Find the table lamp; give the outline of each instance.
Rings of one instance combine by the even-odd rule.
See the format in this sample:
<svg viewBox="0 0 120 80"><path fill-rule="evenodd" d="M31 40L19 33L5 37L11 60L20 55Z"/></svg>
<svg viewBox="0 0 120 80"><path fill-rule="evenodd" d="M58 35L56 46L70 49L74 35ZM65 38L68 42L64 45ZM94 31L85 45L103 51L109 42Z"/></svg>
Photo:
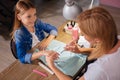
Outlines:
<svg viewBox="0 0 120 80"><path fill-rule="evenodd" d="M65 0L66 4L64 5L63 12L63 16L66 17L64 18L68 20L72 20L76 19L77 16L82 12L82 8L77 4L76 0Z"/></svg>

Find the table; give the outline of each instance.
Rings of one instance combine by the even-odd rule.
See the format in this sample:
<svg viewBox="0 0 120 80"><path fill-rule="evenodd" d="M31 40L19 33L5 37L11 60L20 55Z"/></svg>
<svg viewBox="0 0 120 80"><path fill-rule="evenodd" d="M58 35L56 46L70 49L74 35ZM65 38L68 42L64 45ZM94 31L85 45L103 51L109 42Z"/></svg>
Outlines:
<svg viewBox="0 0 120 80"><path fill-rule="evenodd" d="M6 69L2 72L0 74L0 80L57 80L59 79L55 76L57 75L52 75L48 72L42 68L42 67L37 64L35 64L39 61L37 60L32 64L23 64L21 63L17 60ZM61 41L65 43L69 42L71 39L71 35L67 34L63 31L63 29L64 25L68 22L65 22L65 23L61 25L58 29L58 37L55 39ZM32 71L34 69L36 69L40 71L44 72L48 74L48 77L43 77L38 74L37 74Z"/></svg>

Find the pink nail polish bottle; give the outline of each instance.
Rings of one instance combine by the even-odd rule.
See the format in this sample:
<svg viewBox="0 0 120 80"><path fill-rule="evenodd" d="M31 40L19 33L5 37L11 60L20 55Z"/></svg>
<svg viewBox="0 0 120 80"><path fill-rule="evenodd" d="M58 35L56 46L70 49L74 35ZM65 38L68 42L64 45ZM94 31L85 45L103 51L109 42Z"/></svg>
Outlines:
<svg viewBox="0 0 120 80"><path fill-rule="evenodd" d="M78 28L77 27L73 27L72 32L72 39L74 40L78 40L79 37L78 32Z"/></svg>

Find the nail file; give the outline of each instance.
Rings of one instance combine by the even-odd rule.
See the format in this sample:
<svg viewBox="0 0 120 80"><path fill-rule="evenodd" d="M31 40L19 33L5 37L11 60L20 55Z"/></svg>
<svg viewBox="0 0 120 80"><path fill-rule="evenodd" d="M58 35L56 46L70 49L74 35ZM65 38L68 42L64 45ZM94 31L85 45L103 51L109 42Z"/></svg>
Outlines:
<svg viewBox="0 0 120 80"><path fill-rule="evenodd" d="M42 72L35 69L32 71L44 77L47 77L48 75Z"/></svg>

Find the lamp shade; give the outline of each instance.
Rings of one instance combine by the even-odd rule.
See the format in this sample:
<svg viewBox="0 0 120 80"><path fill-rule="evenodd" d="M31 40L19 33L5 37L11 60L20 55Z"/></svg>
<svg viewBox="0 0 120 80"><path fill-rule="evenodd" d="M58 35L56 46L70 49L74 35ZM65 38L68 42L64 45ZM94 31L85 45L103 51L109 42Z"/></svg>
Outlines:
<svg viewBox="0 0 120 80"><path fill-rule="evenodd" d="M65 19L69 20L73 20L82 12L82 8L78 5L75 3L71 4L73 5L69 5L65 4L63 8L63 15L65 18Z"/></svg>

